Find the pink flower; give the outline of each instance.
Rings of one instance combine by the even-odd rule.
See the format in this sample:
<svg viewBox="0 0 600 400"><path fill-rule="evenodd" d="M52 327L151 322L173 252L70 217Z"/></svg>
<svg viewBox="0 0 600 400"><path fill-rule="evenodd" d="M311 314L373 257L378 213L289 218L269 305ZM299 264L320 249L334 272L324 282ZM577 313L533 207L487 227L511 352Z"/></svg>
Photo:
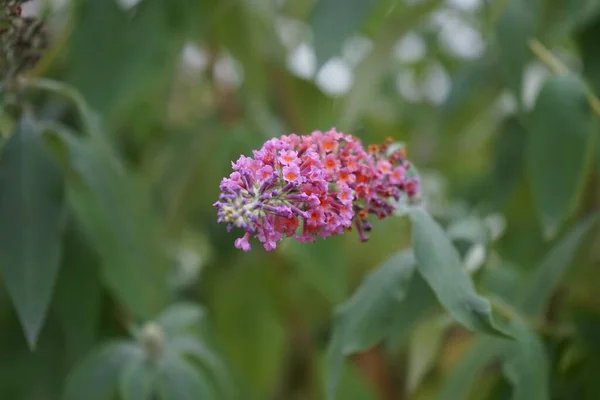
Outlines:
<svg viewBox="0 0 600 400"><path fill-rule="evenodd" d="M296 165L292 164L292 165L285 166L283 169L283 177L286 182L295 183L299 184L300 182L301 184L301 176L299 167Z"/></svg>
<svg viewBox="0 0 600 400"><path fill-rule="evenodd" d="M297 160L297 153L298 152L289 150L290 151L282 151L281 154L278 159L279 163L283 165L289 165L296 162Z"/></svg>
<svg viewBox="0 0 600 400"><path fill-rule="evenodd" d="M250 250L251 246L249 242L250 234L251 233L246 233L243 237L236 239L234 244L236 248L241 249L246 252Z"/></svg>
<svg viewBox="0 0 600 400"><path fill-rule="evenodd" d="M390 140L379 146L370 146L367 153L358 139L332 129L326 132L316 131L307 136L290 135L268 140L261 149L253 151L253 158L242 156L232 164L233 172L218 185L222 193L214 204L218 211L218 223L227 223L228 229L235 227L243 229L246 233L234 242L235 248L250 251L250 237L258 239L267 251L272 251L283 238L290 237L300 242L313 242L317 236L323 238L344 233L354 225L362 242L368 239L367 233L373 228L368 218L372 215L382 218L392 215L394 210L392 200L398 200L403 193L410 199L419 194L419 180L415 177L407 177L408 164L405 159L404 149L389 153Z"/></svg>

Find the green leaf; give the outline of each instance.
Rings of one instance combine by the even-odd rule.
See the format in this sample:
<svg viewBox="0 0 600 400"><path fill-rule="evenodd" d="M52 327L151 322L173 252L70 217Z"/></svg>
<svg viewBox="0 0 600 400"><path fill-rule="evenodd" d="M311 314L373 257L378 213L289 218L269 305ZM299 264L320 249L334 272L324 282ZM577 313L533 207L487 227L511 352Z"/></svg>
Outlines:
<svg viewBox="0 0 600 400"><path fill-rule="evenodd" d="M394 319L402 316L398 312L398 308L405 298L411 282L415 268L413 254L405 251L397 254L388 259L383 265L372 272L366 277L351 298L336 311L334 319L333 337L330 341L327 357L327 377L326 390L328 398L333 398L340 377L345 355L363 351L372 347L389 335L394 323Z"/></svg>
<svg viewBox="0 0 600 400"><path fill-rule="evenodd" d="M173 337L179 334L183 334L187 330L202 321L204 317L204 310L197 305L190 303L183 303L173 305L160 314L156 319L156 323L161 326L164 332L167 337Z"/></svg>
<svg viewBox="0 0 600 400"><path fill-rule="evenodd" d="M210 385L206 380L203 375L182 358L171 355L165 358L161 363L159 367L157 384L158 400L185 400L214 399L215 397Z"/></svg>
<svg viewBox="0 0 600 400"><path fill-rule="evenodd" d="M597 44L600 37L600 18L596 18L593 22L586 26L578 32L576 38L582 59L583 63L583 73L589 81L596 95L600 95L600 54L597 49Z"/></svg>
<svg viewBox="0 0 600 400"><path fill-rule="evenodd" d="M443 320L438 317L435 317L423 322L416 327L412 333L410 338L408 350L407 377L407 388L411 393L414 392L432 366L434 365L443 340L443 335L448 324Z"/></svg>
<svg viewBox="0 0 600 400"><path fill-rule="evenodd" d="M514 316L510 324L510 331L516 339L516 341L507 345L507 350L504 354L503 367L504 373L513 387L513 394L512 398L515 400L548 400L551 398L550 393L549 360L544 345L537 336L518 316Z"/></svg>
<svg viewBox="0 0 600 400"><path fill-rule="evenodd" d="M232 385L232 380L224 362L218 354L206 344L194 337L190 336L181 336L172 340L168 345L170 350L183 357L189 357L203 365L211 374L214 378L218 390L222 393L224 398L229 399L234 398L235 392Z"/></svg>
<svg viewBox="0 0 600 400"><path fill-rule="evenodd" d="M524 175L525 155L528 133L516 116L512 116L503 121L493 146L493 163L491 175L490 201L497 207L501 207L514 191Z"/></svg>
<svg viewBox="0 0 600 400"><path fill-rule="evenodd" d="M500 352L502 348L502 341L488 336L489 337L478 337L467 351L458 364L453 367L450 377L446 379L439 393L435 396L435 400L460 400L465 399L470 389L479 378L481 370L500 356Z"/></svg>
<svg viewBox="0 0 600 400"><path fill-rule="evenodd" d="M68 199L78 224L102 259L102 276L105 283L133 316L145 320L150 319L163 309L168 295L168 289L166 277L167 267L167 259L160 242L160 237L155 217L148 203L148 197L133 177L126 172L106 145L93 138L79 138L66 131L55 132L65 149L70 166L70 177L68 189Z"/></svg>
<svg viewBox="0 0 600 400"><path fill-rule="evenodd" d="M317 3L312 12L310 23L314 33L315 50L317 61L317 67L323 65L329 58L338 54L344 41L361 27L378 2L375 0L317 0Z"/></svg>
<svg viewBox="0 0 600 400"><path fill-rule="evenodd" d="M525 316L536 317L540 315L544 312L545 305L555 289L559 284L566 270L573 262L577 249L585 237L598 222L599 215L596 213L586 217L580 222L567 234L557 243L553 246L549 253L545 256L535 270L524 289L519 298L519 308Z"/></svg>
<svg viewBox="0 0 600 400"><path fill-rule="evenodd" d="M505 11L498 20L495 29L495 35L499 53L500 63L510 87L518 99L521 100L522 90L522 81L524 68L530 57L530 51L528 44L529 39L535 36L537 21L537 15L538 11L532 1L528 0L510 0Z"/></svg>
<svg viewBox="0 0 600 400"><path fill-rule="evenodd" d="M507 334L497 327L493 320L491 306L487 299L479 296L475 291L473 283L463 268L459 255L442 229L424 210L416 208L411 210L410 217L413 223L413 242L415 255L417 262L417 269L433 290L441 304L459 323L474 331L494 335L507 337Z"/></svg>
<svg viewBox="0 0 600 400"><path fill-rule="evenodd" d="M124 367L119 380L119 388L120 400L152 400L154 386L157 370L155 365L150 363L143 352L138 352L127 363Z"/></svg>
<svg viewBox="0 0 600 400"><path fill-rule="evenodd" d="M62 233L65 226L64 183L61 171L45 148L41 135L34 121L26 114L19 121L12 135L2 149L0 156L0 257L0 269L4 283L13 302L30 348L34 348L40 331L45 320L59 268Z"/></svg>
<svg viewBox="0 0 600 400"><path fill-rule="evenodd" d="M81 2L75 10L75 16L66 74L67 81L77 87L91 105L105 116L110 115L126 106L143 91L160 81L159 77L167 71L176 47L170 41L165 3L159 0L145 0L128 12L122 10L117 1L91 1Z"/></svg>
<svg viewBox="0 0 600 400"><path fill-rule="evenodd" d="M109 400L117 387L119 379L123 366L126 362L139 354L140 350L136 345L130 342L120 341L114 341L103 345L88 356L70 373L66 383L63 400Z"/></svg>
<svg viewBox="0 0 600 400"><path fill-rule="evenodd" d="M588 103L586 86L576 76L551 76L544 84L539 94L530 118L530 135L527 151L528 166L534 198L537 204L544 232L547 237L553 237L564 221L576 210L588 171L592 153L592 132L594 128L594 118Z"/></svg>
<svg viewBox="0 0 600 400"><path fill-rule="evenodd" d="M77 359L91 348L96 338L100 319L102 292L99 261L97 257L83 238L81 233L72 225L67 225L63 246L63 257L61 269L57 282L52 308L60 320L70 360Z"/></svg>

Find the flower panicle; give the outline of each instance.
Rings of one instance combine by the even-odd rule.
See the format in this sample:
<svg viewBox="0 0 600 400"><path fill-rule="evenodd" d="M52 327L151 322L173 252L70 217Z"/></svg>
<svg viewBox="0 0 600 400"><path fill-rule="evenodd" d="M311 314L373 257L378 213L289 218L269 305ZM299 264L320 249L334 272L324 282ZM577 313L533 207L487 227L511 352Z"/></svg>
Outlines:
<svg viewBox="0 0 600 400"><path fill-rule="evenodd" d="M304 136L292 134L270 139L258 150L253 151L253 157L242 156L232 164L233 172L221 181L219 199L214 204L218 212L218 222L227 224L228 231L237 226L246 233L235 241L235 247L248 252L251 247L250 240L253 236L261 242L267 251L274 250L278 242L290 236L301 243L314 242L317 237L325 238L352 230L355 226L361 242L367 241L372 226L369 220L370 214L382 220L395 212L393 201L399 201L404 195L410 199L418 197L420 181L412 172L404 149L394 149L391 138L380 145L371 145L366 151L361 142L353 136L338 132L334 128L326 132L316 131Z"/></svg>

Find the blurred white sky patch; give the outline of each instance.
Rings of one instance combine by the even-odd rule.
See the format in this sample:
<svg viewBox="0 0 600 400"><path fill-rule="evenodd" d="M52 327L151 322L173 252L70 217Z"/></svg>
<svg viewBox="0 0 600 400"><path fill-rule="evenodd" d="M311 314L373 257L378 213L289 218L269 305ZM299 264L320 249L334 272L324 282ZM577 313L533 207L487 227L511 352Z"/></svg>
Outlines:
<svg viewBox="0 0 600 400"><path fill-rule="evenodd" d="M400 39L398 41L394 46L393 53L395 58L402 63L412 63L420 61L426 54L427 48L426 43L421 36L414 32L409 32Z"/></svg>
<svg viewBox="0 0 600 400"><path fill-rule="evenodd" d="M497 106L498 114L502 117L514 113L517 109L517 101L513 93L505 89L502 94L498 99Z"/></svg>
<svg viewBox="0 0 600 400"><path fill-rule="evenodd" d="M442 65L436 62L429 65L426 70L423 83L423 93L428 100L435 104L440 104L445 100L449 93L451 85L451 80L447 72Z"/></svg>
<svg viewBox="0 0 600 400"><path fill-rule="evenodd" d="M484 4L484 0L446 0L449 5L462 10L467 11L477 11Z"/></svg>
<svg viewBox="0 0 600 400"><path fill-rule="evenodd" d="M443 9L432 13L430 23L439 30L439 37L440 45L448 52L458 57L466 59L472 59L480 57L485 50L486 43L479 32L463 20L461 17L451 10Z"/></svg>
<svg viewBox="0 0 600 400"><path fill-rule="evenodd" d="M352 70L349 64L341 58L332 58L325 63L318 72L316 78L316 84L324 93L330 96L338 96L346 94L351 89L354 78Z"/></svg>
<svg viewBox="0 0 600 400"><path fill-rule="evenodd" d="M141 0L116 0L117 4L123 9L129 9L137 5ZM112 1L110 0L102 0L105 1Z"/></svg>
<svg viewBox="0 0 600 400"><path fill-rule="evenodd" d="M227 53L223 53L217 60L214 66L213 73L216 80L225 85L235 87L239 87L243 81L244 76L242 68L237 61Z"/></svg>
<svg viewBox="0 0 600 400"><path fill-rule="evenodd" d="M356 66L360 62L368 55L372 48L372 41L366 37L355 35L350 38L344 42L341 53L344 60L352 66Z"/></svg>
<svg viewBox="0 0 600 400"><path fill-rule="evenodd" d="M402 97L409 102L416 103L421 102L423 97L417 81L415 74L413 70L408 69L403 71L399 72L396 78L396 86L397 90Z"/></svg>
<svg viewBox="0 0 600 400"><path fill-rule="evenodd" d="M205 51L200 48L193 43L189 42L185 44L182 53L182 62L184 67L191 70L200 72L206 68L208 64L208 57Z"/></svg>
<svg viewBox="0 0 600 400"><path fill-rule="evenodd" d="M315 73L317 61L316 60L316 56L313 48L304 42L298 46L292 51L289 54L287 58L287 66L291 73L303 79L312 79Z"/></svg>
<svg viewBox="0 0 600 400"><path fill-rule="evenodd" d="M545 66L539 62L535 61L526 66L523 76L522 91L522 99L525 109L528 110L532 108L535 102L537 96L545 79L551 75Z"/></svg>
<svg viewBox="0 0 600 400"><path fill-rule="evenodd" d="M305 23L299 20L292 18L282 16L278 16L275 21L275 29L279 38L285 47L289 49L294 49L302 43L307 41L310 42L311 36L311 31Z"/></svg>

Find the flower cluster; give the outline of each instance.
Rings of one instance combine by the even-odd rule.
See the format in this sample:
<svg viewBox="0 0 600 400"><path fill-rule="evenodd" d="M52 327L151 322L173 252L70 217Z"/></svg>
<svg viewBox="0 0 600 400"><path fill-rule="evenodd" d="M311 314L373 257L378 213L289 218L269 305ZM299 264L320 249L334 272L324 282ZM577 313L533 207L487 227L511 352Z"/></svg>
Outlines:
<svg viewBox="0 0 600 400"><path fill-rule="evenodd" d="M372 228L367 216L372 214L381 219L393 214L394 206L391 200L399 201L403 195L413 198L419 193L419 182L416 176L410 176L410 165L405 159L404 149L393 149L391 139L378 146L370 146L366 152L358 138L332 130L325 132L316 131L307 136L289 135L267 141L259 151L253 151L253 158L242 156L232 165L234 171L221 182L219 200L214 205L218 210L218 222L227 224L229 231L235 226L246 231L245 235L235 241L235 247L246 251L250 250L250 238L253 234L268 251L275 249L276 243L286 237L292 237L301 242L313 242L317 236L323 238L343 233L355 226L362 242L368 240L367 232Z"/></svg>

